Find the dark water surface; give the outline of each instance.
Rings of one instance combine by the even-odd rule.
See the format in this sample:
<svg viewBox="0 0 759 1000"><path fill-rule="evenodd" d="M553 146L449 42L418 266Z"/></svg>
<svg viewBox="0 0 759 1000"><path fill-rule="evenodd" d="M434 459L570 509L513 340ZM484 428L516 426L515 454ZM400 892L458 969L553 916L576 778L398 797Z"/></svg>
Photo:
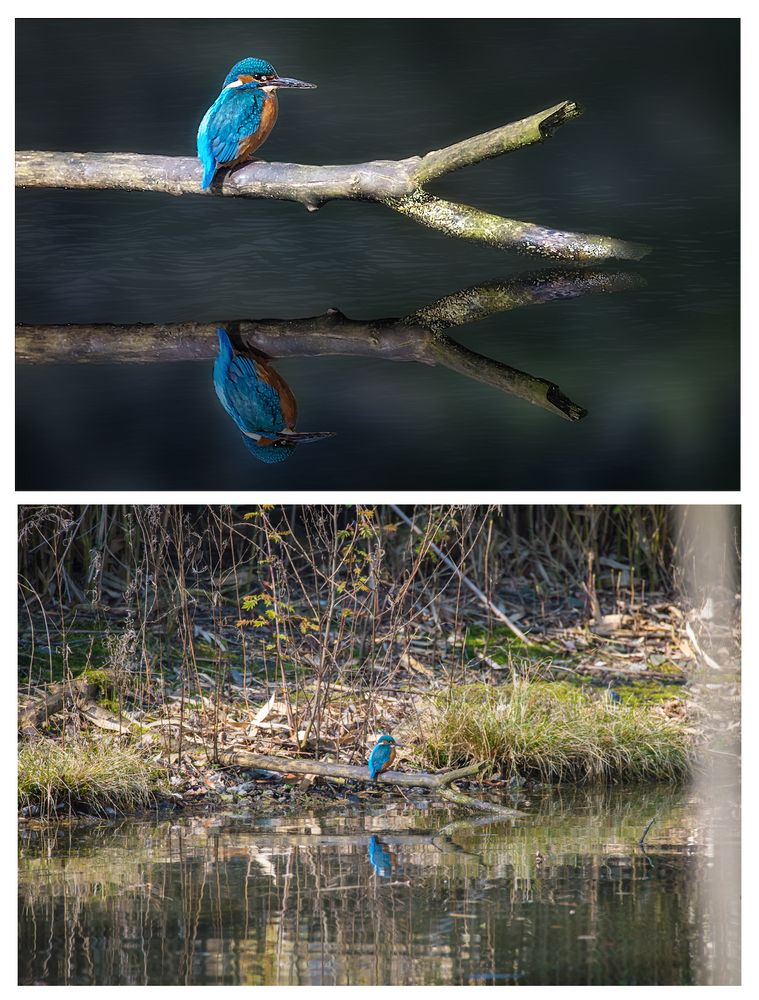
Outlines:
<svg viewBox="0 0 759 1000"><path fill-rule="evenodd" d="M317 82L319 90L283 93L278 126L261 153L267 158L319 164L402 157L442 146L571 98L585 107L584 117L563 127L550 141L450 175L433 184L434 192L501 214L567 229L605 233L651 244L655 252L638 264L620 265L646 280L643 289L525 308L455 329L454 336L469 348L556 383L590 415L575 424L446 369L365 357L287 358L277 364L299 401L301 429L337 431L329 441L300 446L288 462L272 467L254 461L214 395L210 363L22 366L17 370L18 488L605 488L734 489L738 487L738 21L512 20L495 21L109 20L19 21L17 148L193 154L197 124L232 63L246 54L265 55L281 73ZM109 192L27 190L17 196L18 321L37 324L313 317L334 306L353 319L399 317L466 286L538 269L542 262L446 238L377 205L335 202L312 214L296 204Z"/></svg>
<svg viewBox="0 0 759 1000"><path fill-rule="evenodd" d="M340 815L297 814L277 820L254 819L241 808L224 815L22 829L19 871L19 983L124 985L215 984L596 984L692 984L706 981L714 932L706 916L700 878L709 862L693 799L683 790L645 789L557 792L528 805L533 814L517 821L458 820L443 810L389 806L381 813L347 805ZM737 898L721 932L736 937L739 907ZM645 825L655 815L645 854L636 846Z"/></svg>

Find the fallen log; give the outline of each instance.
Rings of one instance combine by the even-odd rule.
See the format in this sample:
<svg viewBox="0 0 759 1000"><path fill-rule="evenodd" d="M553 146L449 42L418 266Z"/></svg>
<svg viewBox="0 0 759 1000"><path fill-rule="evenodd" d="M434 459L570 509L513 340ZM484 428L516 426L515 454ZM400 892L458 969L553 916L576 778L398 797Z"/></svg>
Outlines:
<svg viewBox="0 0 759 1000"><path fill-rule="evenodd" d="M430 195L423 185L460 168L545 140L562 124L581 115L576 103L564 101L546 110L438 150L400 160L376 160L358 164L321 166L257 161L221 173L208 190L200 189L202 168L198 158L155 156L136 153L97 153L41 151L16 152L16 187L30 188L100 189L158 192L168 194L280 199L298 202L313 211L330 200L343 199L377 202L412 220L450 236L478 241L494 247L561 260L589 262L613 259L639 260L650 251L643 245L599 235L563 231L498 216Z"/></svg>
<svg viewBox="0 0 759 1000"><path fill-rule="evenodd" d="M468 796L458 791L450 795L447 786L457 780L477 773L482 765L476 764L446 772L412 772L386 771L375 779L370 779L368 767L302 759L293 759L238 750L234 751L219 751L217 760L224 765L275 771L279 773L312 775L329 779L345 779L374 784L384 784L405 787L425 787L439 792L441 796L457 804L510 817L517 817L527 815L518 811Z"/></svg>
<svg viewBox="0 0 759 1000"><path fill-rule="evenodd" d="M222 764L272 771L289 774L313 775L328 778L346 779L365 782L372 782L367 767L306 759L295 759L240 750L219 752L219 760ZM479 763L448 772L409 772L387 771L375 778L376 783L397 785L407 787L423 787L434 789L443 787L452 781L475 774L482 768Z"/></svg>
<svg viewBox="0 0 759 1000"><path fill-rule="evenodd" d="M442 798L455 804L464 806L464 807L481 811L490 812L499 815L516 817L525 816L526 814L520 811L503 807L494 803L467 795L454 788L444 787L439 793Z"/></svg>
<svg viewBox="0 0 759 1000"><path fill-rule="evenodd" d="M76 700L80 698L89 698L96 693L98 685L85 675L70 680L55 683L47 687L41 699L25 707L19 712L18 721L18 730L19 736L34 736L50 717L63 709L68 700Z"/></svg>

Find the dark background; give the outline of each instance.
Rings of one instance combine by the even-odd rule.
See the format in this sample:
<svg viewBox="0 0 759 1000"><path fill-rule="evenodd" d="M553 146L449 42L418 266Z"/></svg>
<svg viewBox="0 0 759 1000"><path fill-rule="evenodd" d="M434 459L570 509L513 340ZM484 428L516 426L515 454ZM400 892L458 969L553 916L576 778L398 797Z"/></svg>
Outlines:
<svg viewBox="0 0 759 1000"><path fill-rule="evenodd" d="M466 346L553 381L590 413L577 425L442 369L370 358L285 359L277 364L299 398L301 430L338 430L331 440L298 448L289 462L271 468L254 461L215 397L210 364L191 362L146 366L19 366L17 380L17 488L321 489L738 488L739 342L738 305L738 20L181 20L17 20L17 148L194 154L196 128L233 62L247 55L264 56L282 73L317 83L319 90L282 94L279 123L261 153L265 158L319 163L402 157L447 144L569 99L581 103L586 113L542 144L464 170L434 183L433 191L509 217L648 242L655 252L639 264L623 265L648 281L643 290L523 309L454 331ZM336 305L354 319L400 315L466 285L535 270L542 262L446 238L373 204L335 202L312 214L296 204L109 192L28 190L17 193L17 320L28 323L115 322L309 316Z"/></svg>

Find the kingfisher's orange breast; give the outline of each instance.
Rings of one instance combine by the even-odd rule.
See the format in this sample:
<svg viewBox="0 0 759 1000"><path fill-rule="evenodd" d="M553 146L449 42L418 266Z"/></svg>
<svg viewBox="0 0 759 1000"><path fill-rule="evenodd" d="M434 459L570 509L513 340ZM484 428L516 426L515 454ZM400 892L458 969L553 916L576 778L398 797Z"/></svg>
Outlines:
<svg viewBox="0 0 759 1000"><path fill-rule="evenodd" d="M256 359L256 369L260 378L275 389L279 396L280 407L285 425L290 428L294 428L297 421L297 404L291 389L282 376L273 368L269 364Z"/></svg>
<svg viewBox="0 0 759 1000"><path fill-rule="evenodd" d="M239 145L235 162L239 162L248 158L266 141L276 122L278 114L278 102L276 92L272 90L271 94L266 95L262 111L261 119L258 129L253 133L242 140Z"/></svg>
<svg viewBox="0 0 759 1000"><path fill-rule="evenodd" d="M396 757L396 748L393 746L391 746L390 756L387 762L384 764L379 773L383 773L384 771L388 770L393 763Z"/></svg>

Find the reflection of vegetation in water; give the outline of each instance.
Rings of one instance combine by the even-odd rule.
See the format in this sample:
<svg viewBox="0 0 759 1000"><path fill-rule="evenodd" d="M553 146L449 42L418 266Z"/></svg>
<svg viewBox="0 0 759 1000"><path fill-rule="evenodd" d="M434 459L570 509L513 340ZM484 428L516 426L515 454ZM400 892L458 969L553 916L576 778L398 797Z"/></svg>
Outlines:
<svg viewBox="0 0 759 1000"><path fill-rule="evenodd" d="M580 789L534 802L535 816L520 822L449 821L449 814L396 810L378 814L307 815L251 826L248 817L223 816L25 830L20 867L20 977L22 982L321 984L325 983L469 983L513 975L522 983L690 983L695 977L691 956L699 931L691 914L692 862L701 852L688 794L667 786L623 791ZM372 837L393 860L392 875L380 877L370 858ZM649 859L634 846L651 815L658 816L648 842Z"/></svg>

